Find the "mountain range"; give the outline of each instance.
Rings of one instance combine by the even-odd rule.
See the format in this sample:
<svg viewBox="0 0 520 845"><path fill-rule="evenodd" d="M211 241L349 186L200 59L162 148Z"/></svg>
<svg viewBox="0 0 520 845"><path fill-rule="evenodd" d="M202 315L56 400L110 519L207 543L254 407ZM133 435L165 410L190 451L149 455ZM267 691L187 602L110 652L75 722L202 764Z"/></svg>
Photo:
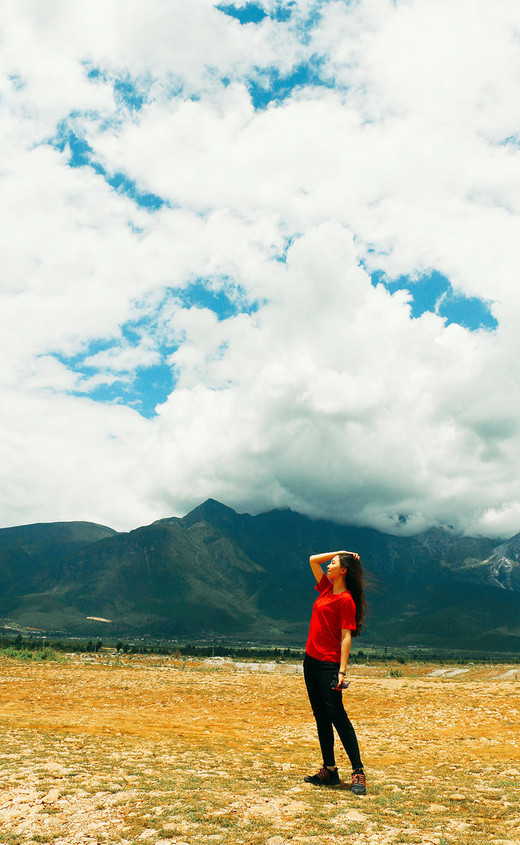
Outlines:
<svg viewBox="0 0 520 845"><path fill-rule="evenodd" d="M250 517L210 499L182 518L171 517L126 533L93 523L70 522L27 525L0 530L0 626L54 635L210 639L221 638L304 646L315 590L307 558L313 553L344 548L359 551L367 574L369 607L362 635L355 644L520 652L520 534L506 541L456 535L448 529L435 528L414 537L398 537L370 529L311 519L285 508Z"/></svg>

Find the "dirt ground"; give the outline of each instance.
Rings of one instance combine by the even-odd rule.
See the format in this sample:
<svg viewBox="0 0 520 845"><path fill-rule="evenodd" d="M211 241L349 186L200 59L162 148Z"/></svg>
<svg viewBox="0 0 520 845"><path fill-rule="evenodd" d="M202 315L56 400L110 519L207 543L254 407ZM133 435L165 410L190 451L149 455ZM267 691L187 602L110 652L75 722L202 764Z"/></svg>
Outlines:
<svg viewBox="0 0 520 845"><path fill-rule="evenodd" d="M520 842L520 667L496 666L368 665L349 668L351 686L344 696L349 715L356 728L367 773L368 795L360 798L348 791L349 767L343 750L338 748L338 765L345 782L336 788L319 788L303 783L303 776L320 768L320 758L315 729L306 696L300 666L291 664L241 664L217 659L202 662L134 656L121 659L107 654L44 662L0 658L0 843L117 844L181 845L191 843L284 845L290 842L320 845L331 836L340 844L417 843L483 845Z"/></svg>

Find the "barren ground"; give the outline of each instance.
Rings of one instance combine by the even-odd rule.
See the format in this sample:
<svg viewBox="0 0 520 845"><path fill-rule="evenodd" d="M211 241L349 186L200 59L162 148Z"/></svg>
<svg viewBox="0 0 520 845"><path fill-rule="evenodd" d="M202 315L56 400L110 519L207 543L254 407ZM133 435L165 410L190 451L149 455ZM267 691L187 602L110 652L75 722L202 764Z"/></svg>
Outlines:
<svg viewBox="0 0 520 845"><path fill-rule="evenodd" d="M338 764L346 785L321 789L303 783L303 776L320 766L317 739L299 667L291 665L248 665L216 660L203 662L105 655L41 662L0 658L0 844L21 845L27 843L135 843L239 845L249 843L320 845L333 835L335 843L419 843L487 845L500 842L520 842L520 667L490 666L450 667L369 665L351 667L346 706L358 733L368 779L369 795L357 799L347 788L349 769L343 750L338 750Z"/></svg>

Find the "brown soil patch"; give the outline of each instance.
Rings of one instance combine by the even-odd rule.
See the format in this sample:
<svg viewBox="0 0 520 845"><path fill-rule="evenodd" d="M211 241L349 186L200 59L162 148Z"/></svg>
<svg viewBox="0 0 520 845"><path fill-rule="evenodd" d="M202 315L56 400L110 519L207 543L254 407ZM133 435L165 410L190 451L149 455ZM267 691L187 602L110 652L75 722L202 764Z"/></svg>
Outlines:
<svg viewBox="0 0 520 845"><path fill-rule="evenodd" d="M396 843L470 845L520 841L520 684L514 667L472 667L462 674L433 675L436 666L399 666L402 677L390 677L391 666L351 667L351 686L345 698L360 741L370 789L366 798L355 798L346 786L322 790L302 783L303 775L320 767L318 743L298 666L237 667L228 660L219 663L128 657L122 661L102 656L45 663L0 659L0 787L0 842L12 845L41 842L68 843L203 843L283 845L287 842L320 844L328 837L346 845ZM349 768L343 750L338 750L338 765L347 782Z"/></svg>

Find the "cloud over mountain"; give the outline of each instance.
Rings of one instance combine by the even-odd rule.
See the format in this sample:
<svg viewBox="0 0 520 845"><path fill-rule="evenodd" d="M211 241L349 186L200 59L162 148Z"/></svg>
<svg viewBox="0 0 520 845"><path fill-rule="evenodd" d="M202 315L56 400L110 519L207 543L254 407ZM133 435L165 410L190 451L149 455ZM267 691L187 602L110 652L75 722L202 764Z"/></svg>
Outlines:
<svg viewBox="0 0 520 845"><path fill-rule="evenodd" d="M520 11L504 0L477 9L471 0L339 3L334 0L216 4L209 0L61 2L43 6L34 0L22 0L6 12L0 72L2 162L0 215L1 271L0 443L4 480L0 504L1 524L60 519L107 520L119 529L185 510L210 495L249 512L288 505L302 512L408 534L439 523L490 536L509 536L520 529L518 348L519 178Z"/></svg>

